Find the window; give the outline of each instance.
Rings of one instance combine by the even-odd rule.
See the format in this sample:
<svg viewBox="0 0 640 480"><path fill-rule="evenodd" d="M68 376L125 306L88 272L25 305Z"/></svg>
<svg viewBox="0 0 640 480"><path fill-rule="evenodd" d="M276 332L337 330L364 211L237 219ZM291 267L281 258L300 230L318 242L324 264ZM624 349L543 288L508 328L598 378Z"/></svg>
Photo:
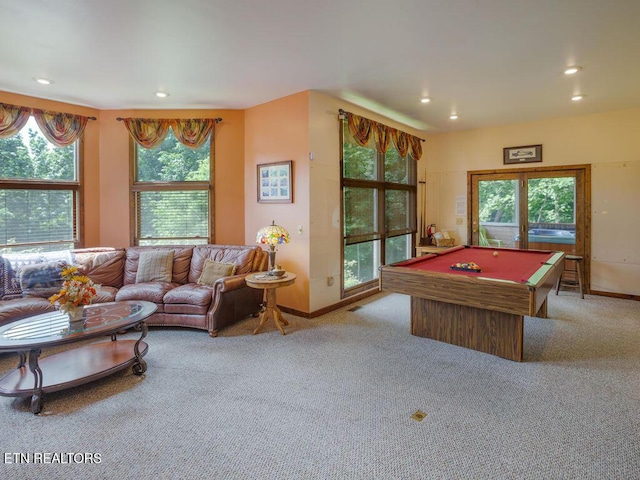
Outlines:
<svg viewBox="0 0 640 480"><path fill-rule="evenodd" d="M566 166L510 170L505 170L498 173L470 172L472 225L472 242L486 246L500 246L510 248L524 248L550 250L560 250L570 254L582 254L587 238L581 238L587 226L584 217L584 200L586 196L584 188L585 169Z"/></svg>
<svg viewBox="0 0 640 480"><path fill-rule="evenodd" d="M345 119L342 126L342 186L344 243L343 248L343 293L347 295L368 288L378 281L378 266L403 260L411 257L416 229L416 162L408 155L402 156L392 143L384 155L376 149L373 134L364 146L357 144L350 132Z"/></svg>
<svg viewBox="0 0 640 480"><path fill-rule="evenodd" d="M136 245L184 244L205 244L212 242L212 201L211 190L212 180L210 154L211 141L205 141L199 148L189 148L179 141L170 128L164 139L156 148L145 148L133 141L135 178L132 187L134 228L132 241Z"/></svg>
<svg viewBox="0 0 640 480"><path fill-rule="evenodd" d="M73 248L81 243L80 236L80 213L78 208L81 189L79 170L81 159L80 139L65 147L57 147L44 136L34 118L30 116L25 126L14 136L0 139L0 253L35 252L42 252Z"/></svg>

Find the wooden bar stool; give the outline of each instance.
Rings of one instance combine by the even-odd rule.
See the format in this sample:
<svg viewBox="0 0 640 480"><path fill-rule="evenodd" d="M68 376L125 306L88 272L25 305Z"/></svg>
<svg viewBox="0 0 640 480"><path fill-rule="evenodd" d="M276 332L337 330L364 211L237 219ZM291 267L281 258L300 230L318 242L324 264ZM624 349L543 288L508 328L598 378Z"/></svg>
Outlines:
<svg viewBox="0 0 640 480"><path fill-rule="evenodd" d="M573 262L574 269L568 268L563 271L556 285L556 294L557 296L561 287L575 289L579 289L582 299L584 299L583 274L582 261L583 263L583 256L575 255L566 255L565 260ZM565 278L566 272L570 272L572 278Z"/></svg>

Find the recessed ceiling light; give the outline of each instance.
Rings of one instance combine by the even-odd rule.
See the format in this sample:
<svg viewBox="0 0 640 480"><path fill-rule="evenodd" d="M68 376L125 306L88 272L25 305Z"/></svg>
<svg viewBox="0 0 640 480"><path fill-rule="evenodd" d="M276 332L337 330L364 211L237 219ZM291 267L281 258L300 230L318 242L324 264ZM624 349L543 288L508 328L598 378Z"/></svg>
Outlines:
<svg viewBox="0 0 640 480"><path fill-rule="evenodd" d="M579 94L572 96L571 100L574 101L579 101L583 99L584 99L585 95Z"/></svg>
<svg viewBox="0 0 640 480"><path fill-rule="evenodd" d="M40 84L45 85L49 85L55 82L45 78L34 77L33 80Z"/></svg>
<svg viewBox="0 0 640 480"><path fill-rule="evenodd" d="M427 97L423 97L421 100L421 103L426 103L424 104L431 102L431 98Z"/></svg>
<svg viewBox="0 0 640 480"><path fill-rule="evenodd" d="M568 75L572 75L582 70L582 67L580 66L570 66L565 69L564 74Z"/></svg>
<svg viewBox="0 0 640 480"><path fill-rule="evenodd" d="M165 92L161 91L158 91L154 94L158 97L161 98L165 98L169 96L169 94Z"/></svg>
<svg viewBox="0 0 640 480"><path fill-rule="evenodd" d="M459 118L457 114L453 114L448 117L452 120L455 120Z"/></svg>

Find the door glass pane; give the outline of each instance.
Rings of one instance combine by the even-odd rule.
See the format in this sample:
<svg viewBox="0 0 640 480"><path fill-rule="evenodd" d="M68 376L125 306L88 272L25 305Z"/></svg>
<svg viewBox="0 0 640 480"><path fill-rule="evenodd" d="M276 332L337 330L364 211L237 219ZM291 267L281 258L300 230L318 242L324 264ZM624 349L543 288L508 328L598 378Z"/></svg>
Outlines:
<svg viewBox="0 0 640 480"><path fill-rule="evenodd" d="M408 234L389 238L386 240L385 259L385 264L391 264L411 258L411 245L412 235Z"/></svg>
<svg viewBox="0 0 640 480"><path fill-rule="evenodd" d="M518 225L518 183L516 179L507 180L483 180L478 182L479 208L479 221L478 242L479 246L502 247L513 247L517 241Z"/></svg>
<svg viewBox="0 0 640 480"><path fill-rule="evenodd" d="M575 235L576 231L575 214L575 204L576 186L575 177L534 178L528 180L528 248L534 249L557 250L575 254Z"/></svg>
<svg viewBox="0 0 640 480"><path fill-rule="evenodd" d="M378 269L380 253L380 241L377 240L350 245L345 245L344 250L344 290L348 289L378 278Z"/></svg>

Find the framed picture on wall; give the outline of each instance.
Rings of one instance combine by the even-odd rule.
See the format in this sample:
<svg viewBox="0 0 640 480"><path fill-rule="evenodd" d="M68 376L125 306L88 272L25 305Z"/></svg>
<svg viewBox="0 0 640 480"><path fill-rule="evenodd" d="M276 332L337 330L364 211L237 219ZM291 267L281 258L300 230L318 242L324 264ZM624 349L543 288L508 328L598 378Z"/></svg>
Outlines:
<svg viewBox="0 0 640 480"><path fill-rule="evenodd" d="M285 161L274 163L257 165L257 197L259 203L293 203L292 180L292 161Z"/></svg>
<svg viewBox="0 0 640 480"><path fill-rule="evenodd" d="M525 163L542 162L542 145L530 145L526 146L503 148L504 164L514 164Z"/></svg>

